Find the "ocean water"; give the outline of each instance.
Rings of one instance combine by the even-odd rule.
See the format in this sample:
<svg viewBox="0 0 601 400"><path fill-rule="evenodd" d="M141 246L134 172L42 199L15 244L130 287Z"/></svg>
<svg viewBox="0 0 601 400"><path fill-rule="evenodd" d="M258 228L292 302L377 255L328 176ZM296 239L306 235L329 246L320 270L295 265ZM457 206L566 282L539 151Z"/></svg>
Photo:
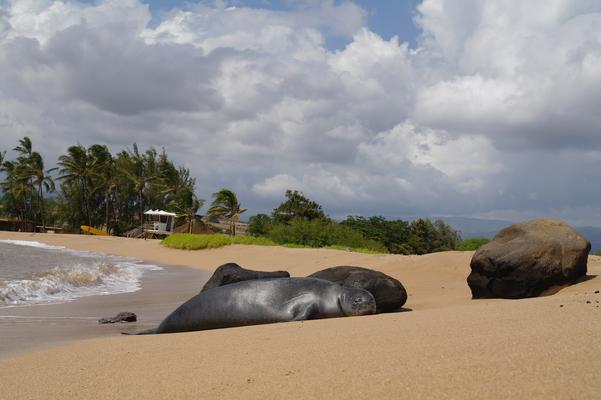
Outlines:
<svg viewBox="0 0 601 400"><path fill-rule="evenodd" d="M87 296L134 292L141 288L140 280L145 271L160 270L159 266L141 263L131 259L90 252L77 251L32 241L0 240L0 308L37 304L45 304L62 303Z"/></svg>

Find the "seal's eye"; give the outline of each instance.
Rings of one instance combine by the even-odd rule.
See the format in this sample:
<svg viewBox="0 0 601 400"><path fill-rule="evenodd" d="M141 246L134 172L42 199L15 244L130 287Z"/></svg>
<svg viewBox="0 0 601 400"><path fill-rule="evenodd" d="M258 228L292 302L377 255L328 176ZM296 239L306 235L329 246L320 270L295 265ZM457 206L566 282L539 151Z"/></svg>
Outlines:
<svg viewBox="0 0 601 400"><path fill-rule="evenodd" d="M361 297L358 297L354 299L354 303L356 304L361 302L362 301Z"/></svg>

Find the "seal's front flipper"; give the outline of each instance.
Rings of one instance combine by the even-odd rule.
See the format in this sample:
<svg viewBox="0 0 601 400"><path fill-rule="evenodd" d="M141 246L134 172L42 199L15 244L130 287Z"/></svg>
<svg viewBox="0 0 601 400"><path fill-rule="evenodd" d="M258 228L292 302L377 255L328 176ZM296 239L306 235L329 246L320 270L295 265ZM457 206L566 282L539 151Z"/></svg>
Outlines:
<svg viewBox="0 0 601 400"><path fill-rule="evenodd" d="M293 311L293 321L300 321L319 318L319 309L317 304L308 304L301 307L296 307Z"/></svg>
<svg viewBox="0 0 601 400"><path fill-rule="evenodd" d="M157 334L157 328L153 328L155 329L151 329L138 332L131 333L127 332L121 332L121 334L126 335L140 335L153 334Z"/></svg>

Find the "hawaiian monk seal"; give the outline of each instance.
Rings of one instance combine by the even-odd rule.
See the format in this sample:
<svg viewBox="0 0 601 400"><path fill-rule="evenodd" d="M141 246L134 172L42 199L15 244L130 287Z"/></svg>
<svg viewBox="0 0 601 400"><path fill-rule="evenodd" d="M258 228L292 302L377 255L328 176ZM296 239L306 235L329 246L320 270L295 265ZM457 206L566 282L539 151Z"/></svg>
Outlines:
<svg viewBox="0 0 601 400"><path fill-rule="evenodd" d="M194 331L252 325L313 319L374 314L376 310L375 299L368 291L356 288L348 288L319 279L307 278L281 278L281 279L245 281L211 289L198 294L183 304L163 320L158 328L140 332L138 334L168 333Z"/></svg>
<svg viewBox="0 0 601 400"><path fill-rule="evenodd" d="M339 266L317 271L308 277L321 279L336 283L346 287L362 288L370 292L375 298L377 305L377 312L388 312L398 310L404 305L407 300L407 293L401 282L394 278L381 272L365 268L352 266Z"/></svg>
<svg viewBox="0 0 601 400"><path fill-rule="evenodd" d="M217 268L211 278L206 283L201 290L202 292L211 288L222 286L238 282L250 280L290 277L290 274L286 271L276 271L272 272L256 271L243 268L234 263L226 263Z"/></svg>

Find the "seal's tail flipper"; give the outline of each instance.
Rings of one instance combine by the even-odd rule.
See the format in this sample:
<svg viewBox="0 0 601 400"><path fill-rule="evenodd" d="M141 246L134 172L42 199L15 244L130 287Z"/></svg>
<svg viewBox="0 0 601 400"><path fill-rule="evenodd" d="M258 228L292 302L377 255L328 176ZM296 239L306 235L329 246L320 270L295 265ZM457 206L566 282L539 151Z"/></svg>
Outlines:
<svg viewBox="0 0 601 400"><path fill-rule="evenodd" d="M141 335L152 334L156 334L157 332L157 328L153 328L155 329L150 329L138 332L131 333L127 332L121 332L121 334L126 335Z"/></svg>
<svg viewBox="0 0 601 400"><path fill-rule="evenodd" d="M302 321L311 319L315 319L319 318L319 308L315 303L310 305L306 305L303 307L297 307L293 309L293 321Z"/></svg>

